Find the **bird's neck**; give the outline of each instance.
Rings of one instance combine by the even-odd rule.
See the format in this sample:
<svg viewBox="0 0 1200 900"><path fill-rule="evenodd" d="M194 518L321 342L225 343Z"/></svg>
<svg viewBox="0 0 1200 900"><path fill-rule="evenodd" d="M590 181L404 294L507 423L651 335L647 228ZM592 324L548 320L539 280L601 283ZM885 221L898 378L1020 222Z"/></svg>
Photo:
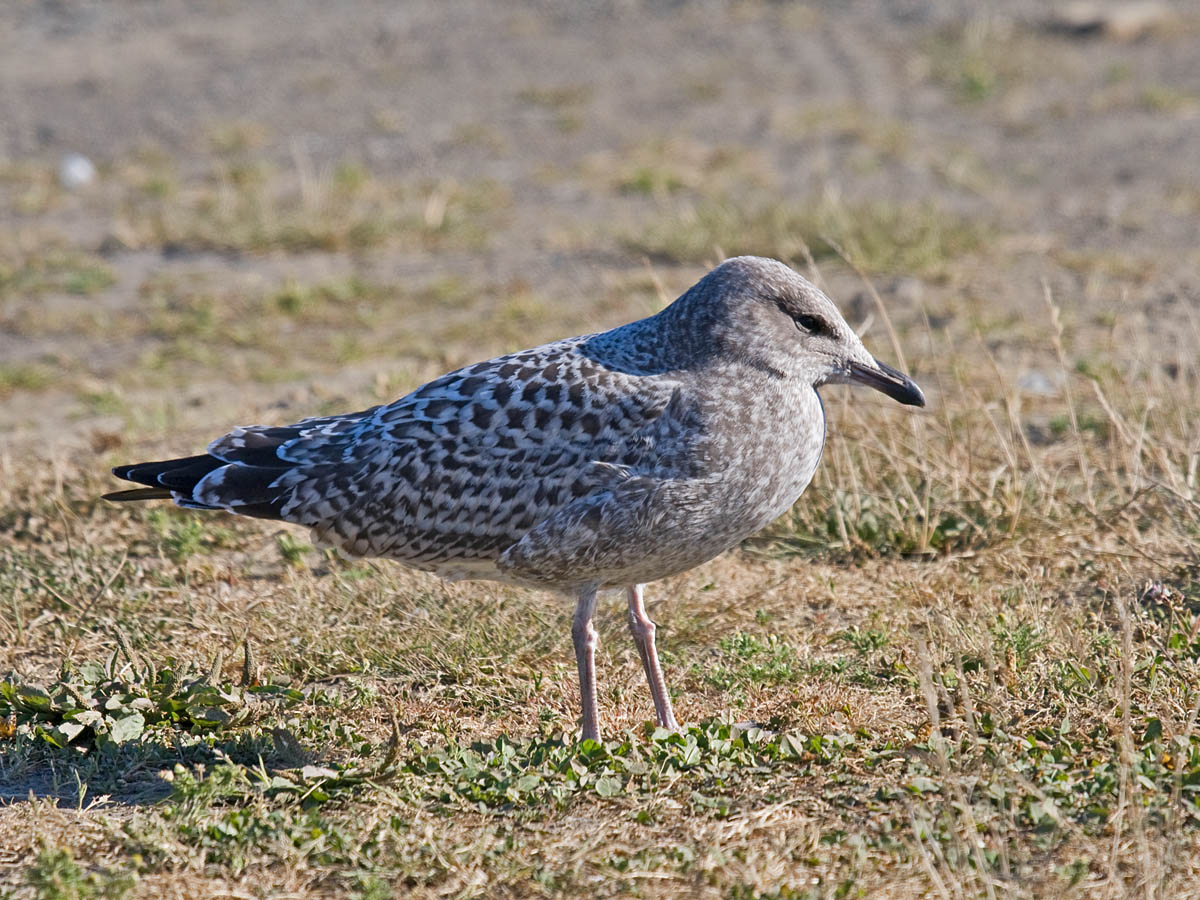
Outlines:
<svg viewBox="0 0 1200 900"><path fill-rule="evenodd" d="M764 465L776 454L791 456L792 448L815 441L821 443L824 433L824 414L820 399L810 382L783 375L752 360L740 359L711 366L689 378L691 391L706 416L733 416L736 426L711 430L718 440L732 441L731 448L713 448L719 458L736 445L743 452L762 454Z"/></svg>
<svg viewBox="0 0 1200 900"><path fill-rule="evenodd" d="M718 410L724 420L720 427L705 428L705 454L719 502L733 513L741 510L749 523L746 534L759 529L787 510L811 481L821 456L825 437L825 418L821 400L811 384L764 374L753 368L723 374L718 378L705 378L703 408L711 414ZM742 472L742 478L728 478L730 472ZM733 416L732 428L726 417Z"/></svg>
<svg viewBox="0 0 1200 900"><path fill-rule="evenodd" d="M695 368L702 365L711 358L715 348L695 338L696 324L685 316L686 312L677 302L657 314L590 337L581 346L580 351L611 369L639 375L650 375Z"/></svg>

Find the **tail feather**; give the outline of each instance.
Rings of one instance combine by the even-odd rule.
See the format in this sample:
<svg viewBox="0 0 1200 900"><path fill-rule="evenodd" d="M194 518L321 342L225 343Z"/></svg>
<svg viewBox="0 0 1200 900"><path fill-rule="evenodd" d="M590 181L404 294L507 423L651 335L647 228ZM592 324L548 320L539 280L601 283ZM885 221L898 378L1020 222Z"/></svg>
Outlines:
<svg viewBox="0 0 1200 900"><path fill-rule="evenodd" d="M190 465L180 465L162 472L157 478L158 484L169 489L190 494L194 489L200 480L210 473L222 467L226 464L212 457L208 457Z"/></svg>
<svg viewBox="0 0 1200 900"><path fill-rule="evenodd" d="M176 472L199 470L197 477L192 481L192 485L210 471L224 464L221 460L207 454L153 462L146 462L116 467L112 470L113 474L122 479L155 487L165 486L164 482L160 480L161 476Z"/></svg>
<svg viewBox="0 0 1200 900"><path fill-rule="evenodd" d="M156 499L170 499L172 495L169 490L150 488L139 488L112 492L102 495L102 499L115 502L138 501Z"/></svg>
<svg viewBox="0 0 1200 900"><path fill-rule="evenodd" d="M207 453L189 457L119 466L112 470L117 477L143 485L148 488L114 492L104 498L120 502L142 500L169 499L186 508L223 509L243 515L279 520L285 502L284 489L271 487L290 470L340 459L345 437L375 411L375 407L358 413L307 419L291 426L251 426L238 428L211 443Z"/></svg>
<svg viewBox="0 0 1200 900"><path fill-rule="evenodd" d="M180 506L201 509L225 509L243 515L273 519L280 518L281 500L269 490L270 484L281 474L279 466L246 465L240 462L232 463L208 454L197 456L119 466L112 470L117 477L148 486L143 488L113 492L103 495L103 499L119 502L164 499L172 499ZM203 497L196 497L197 486L209 476L202 489Z"/></svg>

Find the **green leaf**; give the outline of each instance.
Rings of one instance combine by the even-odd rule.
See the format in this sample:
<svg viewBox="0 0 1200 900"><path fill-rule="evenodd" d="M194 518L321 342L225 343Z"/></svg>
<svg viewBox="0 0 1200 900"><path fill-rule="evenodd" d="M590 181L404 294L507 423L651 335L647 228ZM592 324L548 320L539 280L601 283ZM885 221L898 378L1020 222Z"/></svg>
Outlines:
<svg viewBox="0 0 1200 900"><path fill-rule="evenodd" d="M519 792L525 793L535 790L541 782L540 776L533 774L526 774L518 779L515 784L515 788Z"/></svg>
<svg viewBox="0 0 1200 900"><path fill-rule="evenodd" d="M34 733L48 743L57 748L63 748L67 746L67 738L55 728L45 728L41 726L36 726Z"/></svg>
<svg viewBox="0 0 1200 900"><path fill-rule="evenodd" d="M231 716L223 710L215 706L205 708L189 707L188 712L194 723L201 726L218 727L228 724L231 720Z"/></svg>
<svg viewBox="0 0 1200 900"><path fill-rule="evenodd" d="M49 712L53 706L50 695L39 688L23 684L18 690L16 698L19 704L29 710L39 712Z"/></svg>
<svg viewBox="0 0 1200 900"><path fill-rule="evenodd" d="M924 776L917 776L906 786L910 792L918 794L931 793L937 793L940 789L936 781Z"/></svg>
<svg viewBox="0 0 1200 900"><path fill-rule="evenodd" d="M603 797L610 797L622 792L624 785L620 779L612 776L603 776L598 778L595 784L595 789L597 794Z"/></svg>
<svg viewBox="0 0 1200 900"><path fill-rule="evenodd" d="M104 718L99 711L92 709L88 709L79 711L70 716L70 720L82 726L87 727L93 726Z"/></svg>
<svg viewBox="0 0 1200 900"><path fill-rule="evenodd" d="M109 739L115 743L124 743L137 740L141 735L146 725L142 714L136 712L110 722Z"/></svg>
<svg viewBox="0 0 1200 900"><path fill-rule="evenodd" d="M313 765L304 765L301 770L301 776L304 780L309 781L320 779L336 778L338 773L331 768Z"/></svg>
<svg viewBox="0 0 1200 900"><path fill-rule="evenodd" d="M1036 801L1031 804L1029 810L1030 817L1035 824L1039 824L1045 821L1053 822L1057 822L1060 817L1057 807L1053 799L1049 798Z"/></svg>
<svg viewBox="0 0 1200 900"><path fill-rule="evenodd" d="M801 758L806 751L806 744L807 740L804 735L784 734L779 740L779 751L781 756L785 758Z"/></svg>
<svg viewBox="0 0 1200 900"><path fill-rule="evenodd" d="M641 775L646 773L650 769L645 761L639 757L631 757L624 761L624 768L627 773L631 775Z"/></svg>
<svg viewBox="0 0 1200 900"><path fill-rule="evenodd" d="M93 685L97 684L105 679L105 672L102 664L92 661L86 661L78 666L77 672L80 677L85 683Z"/></svg>
<svg viewBox="0 0 1200 900"><path fill-rule="evenodd" d="M1145 744L1161 739L1163 732L1162 721L1158 718L1152 718L1147 721L1142 738L1142 743Z"/></svg>
<svg viewBox="0 0 1200 900"><path fill-rule="evenodd" d="M56 736L61 738L61 742L57 746L65 746L73 740L81 733L85 730L85 725L76 722L67 720L60 723L53 730Z"/></svg>

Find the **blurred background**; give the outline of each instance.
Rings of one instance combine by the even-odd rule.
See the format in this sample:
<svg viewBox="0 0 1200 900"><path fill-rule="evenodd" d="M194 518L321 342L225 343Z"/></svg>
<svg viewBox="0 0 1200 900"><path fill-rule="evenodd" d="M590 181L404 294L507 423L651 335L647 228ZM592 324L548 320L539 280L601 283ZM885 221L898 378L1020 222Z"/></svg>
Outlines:
<svg viewBox="0 0 1200 900"><path fill-rule="evenodd" d="M1034 399L1057 390L1046 365L1044 286L1052 290L1083 355L1111 328L1111 314L1137 318L1156 336L1155 352L1173 358L1196 297L1200 239L1200 24L1190 3L899 2L813 3L726 2L465 3L18 2L0 13L0 441L47 440L102 449L119 440L161 440L167 429L307 414L394 396L446 368L553 337L610 326L655 310L727 254L775 255L810 272L806 254L877 353L890 359L884 325L848 257L872 280L904 335L919 376L961 340L1005 326L990 350Z"/></svg>

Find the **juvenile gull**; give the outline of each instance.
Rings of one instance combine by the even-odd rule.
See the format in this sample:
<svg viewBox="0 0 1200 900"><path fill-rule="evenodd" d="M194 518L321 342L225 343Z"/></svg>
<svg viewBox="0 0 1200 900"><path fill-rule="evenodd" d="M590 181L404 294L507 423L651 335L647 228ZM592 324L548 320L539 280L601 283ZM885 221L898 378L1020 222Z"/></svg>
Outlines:
<svg viewBox="0 0 1200 900"><path fill-rule="evenodd" d="M574 337L469 366L440 377L395 402L350 414L306 419L292 426L243 426L216 440L199 456L116 467L114 475L149 487L107 494L109 500L173 499L179 506L281 520L309 527L316 540L356 556L387 557L450 579L492 579L576 596L572 631L581 687L583 738L599 737L594 657L598 637L592 621L599 589L625 588L629 627L646 673L660 726L677 730L643 597L644 584L693 568L741 542L789 509L809 484L823 449L826 417L816 388L835 382L862 382L905 404L924 406L923 393L909 377L873 359L827 296L780 261L740 256L721 264L659 314L601 333Z"/></svg>

